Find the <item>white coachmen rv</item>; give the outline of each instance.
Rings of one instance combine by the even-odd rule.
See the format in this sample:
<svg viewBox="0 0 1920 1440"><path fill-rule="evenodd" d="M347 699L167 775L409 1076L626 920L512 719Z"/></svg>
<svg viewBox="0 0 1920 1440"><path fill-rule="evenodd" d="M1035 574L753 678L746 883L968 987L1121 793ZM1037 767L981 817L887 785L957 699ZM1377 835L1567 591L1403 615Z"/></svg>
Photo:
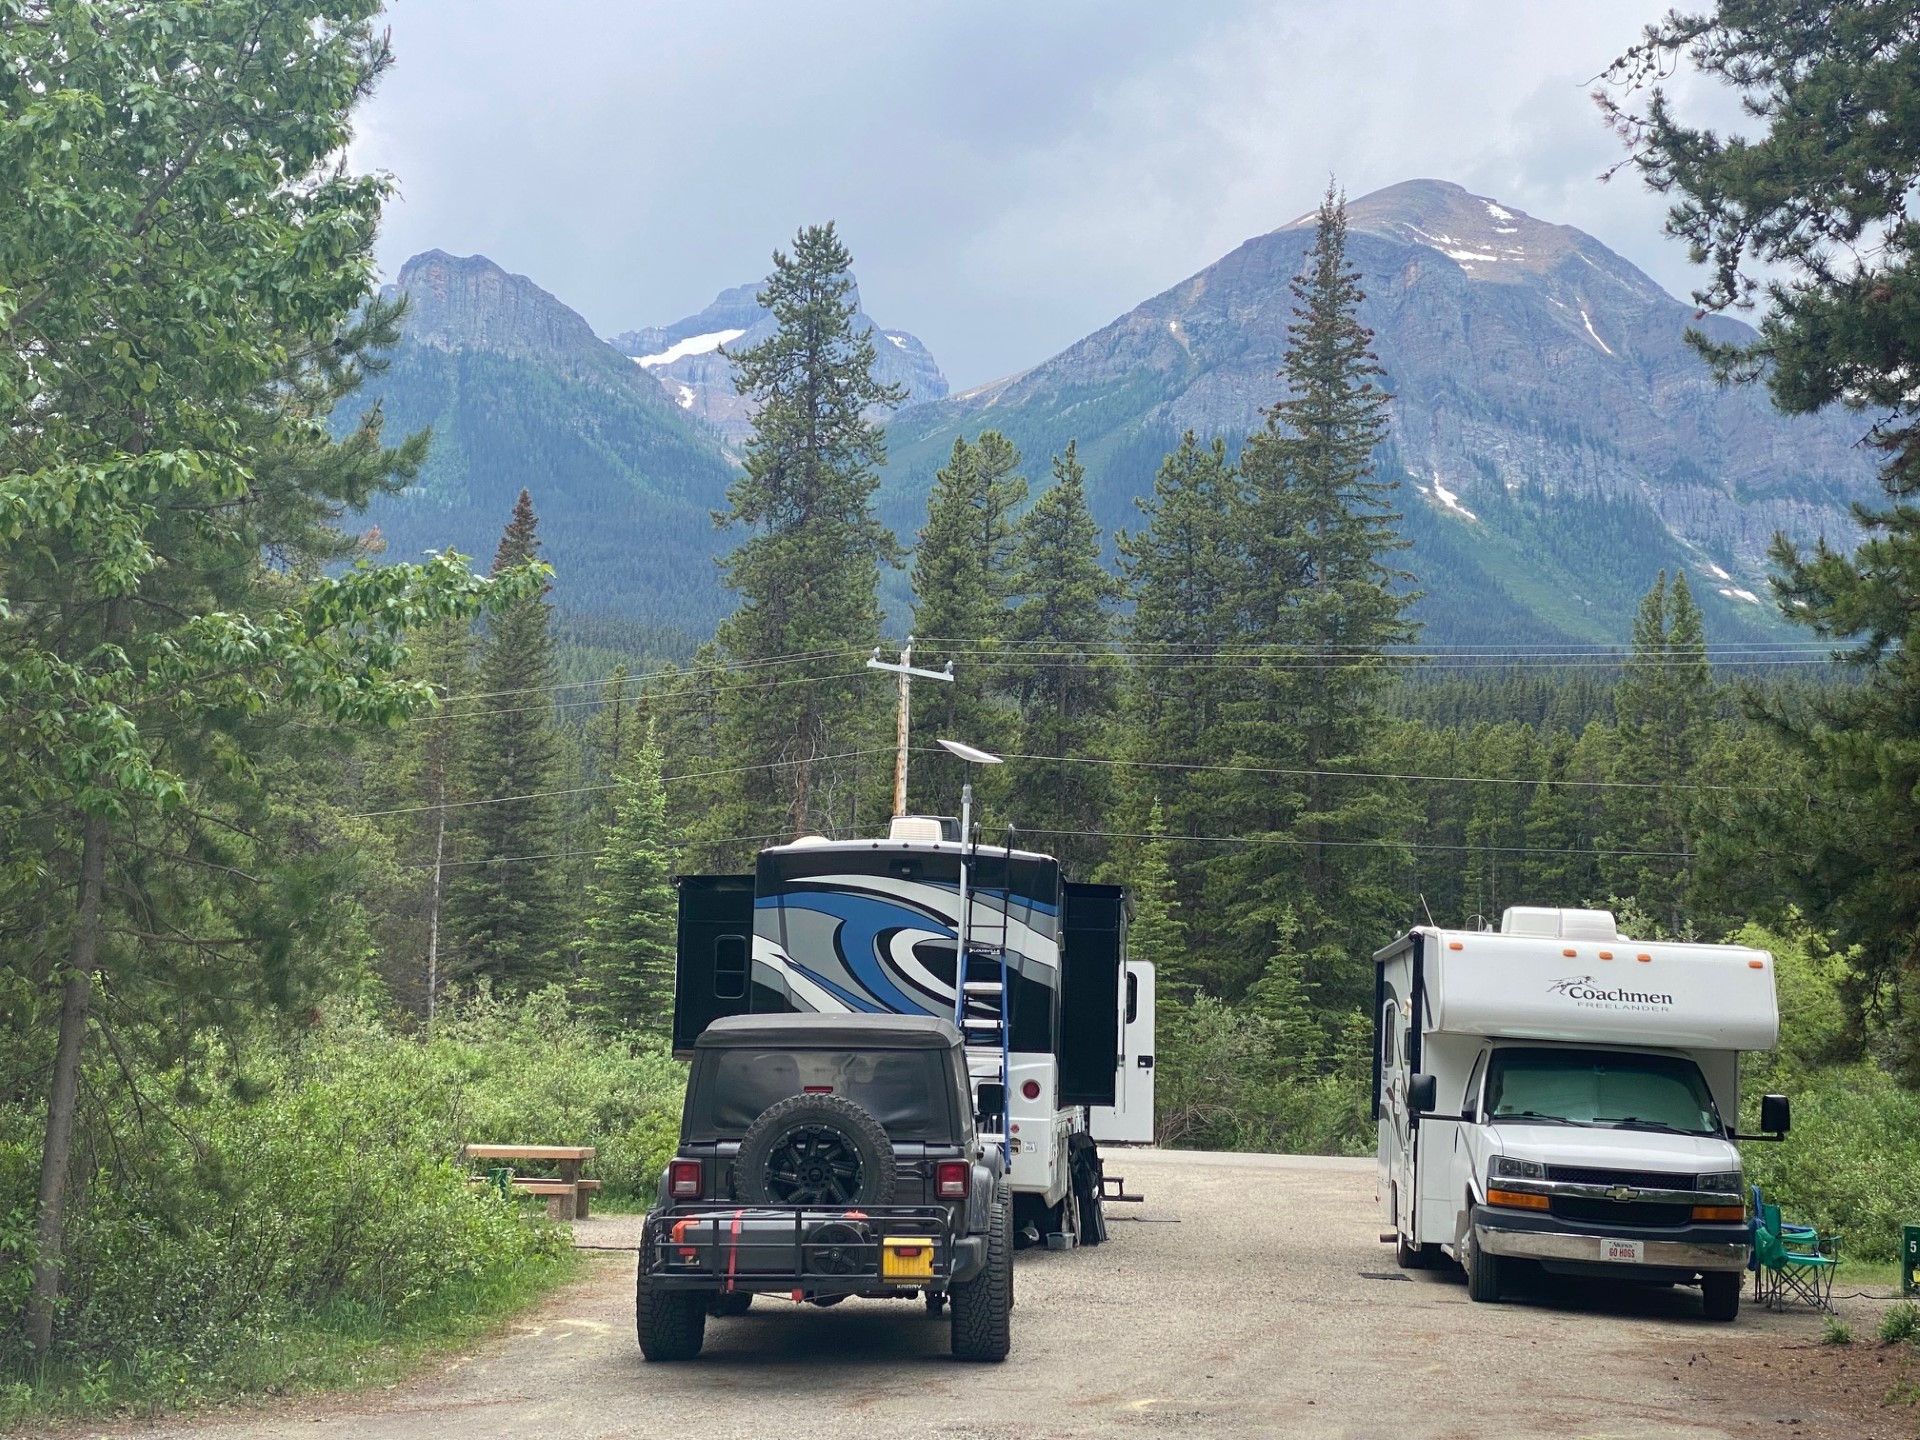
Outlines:
<svg viewBox="0 0 1920 1440"><path fill-rule="evenodd" d="M1740 1052L1772 1049L1779 1029L1772 956L1741 946L1640 942L1621 936L1609 911L1513 908L1495 933L1418 927L1376 955L1375 1115L1378 1121L1379 1197L1401 1266L1418 1268L1447 1253L1466 1269L1473 1301L1495 1301L1515 1262L1534 1262L1552 1274L1700 1285L1707 1316L1728 1321L1737 1316L1749 1241L1738 1139L1781 1139L1791 1122L1785 1097L1764 1097L1760 1136L1739 1136Z"/></svg>
<svg viewBox="0 0 1920 1440"><path fill-rule="evenodd" d="M1017 1232L1060 1248L1105 1239L1104 1199L1109 1197L1097 1145L1153 1139L1153 967L1125 956L1130 903L1123 887L1066 882L1053 856L1006 847L961 845L956 821L903 815L885 840L830 841L816 836L760 851L754 875L680 876L674 1032L675 1052L688 1053L707 1024L725 1015L806 1012L929 1014L952 1020L964 1036L980 1129L1005 1150Z"/></svg>

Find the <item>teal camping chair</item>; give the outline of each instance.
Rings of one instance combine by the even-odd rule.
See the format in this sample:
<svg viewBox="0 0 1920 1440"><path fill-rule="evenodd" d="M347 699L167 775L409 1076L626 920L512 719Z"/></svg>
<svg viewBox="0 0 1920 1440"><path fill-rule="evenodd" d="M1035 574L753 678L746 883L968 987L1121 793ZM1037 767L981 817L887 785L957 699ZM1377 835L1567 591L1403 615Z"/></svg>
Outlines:
<svg viewBox="0 0 1920 1440"><path fill-rule="evenodd" d="M1778 1205L1760 1202L1756 1206L1754 1249L1757 1299L1774 1310L1794 1302L1830 1312L1834 1276L1839 1263L1840 1235L1821 1235L1811 1227L1783 1222Z"/></svg>

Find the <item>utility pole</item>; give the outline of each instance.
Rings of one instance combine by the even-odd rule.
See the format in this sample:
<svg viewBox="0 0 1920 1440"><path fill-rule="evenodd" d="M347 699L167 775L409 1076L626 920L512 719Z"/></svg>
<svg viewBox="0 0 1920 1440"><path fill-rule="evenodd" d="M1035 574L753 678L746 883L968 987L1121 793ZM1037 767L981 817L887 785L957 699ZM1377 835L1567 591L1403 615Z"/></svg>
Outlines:
<svg viewBox="0 0 1920 1440"><path fill-rule="evenodd" d="M880 647L875 647L866 667L899 675L899 693L897 727L897 744L892 813L897 816L907 813L906 808L910 718L910 681L914 677L947 682L954 681L953 663L950 659L942 672L912 666L913 637L909 635L898 663L883 662L880 658Z"/></svg>

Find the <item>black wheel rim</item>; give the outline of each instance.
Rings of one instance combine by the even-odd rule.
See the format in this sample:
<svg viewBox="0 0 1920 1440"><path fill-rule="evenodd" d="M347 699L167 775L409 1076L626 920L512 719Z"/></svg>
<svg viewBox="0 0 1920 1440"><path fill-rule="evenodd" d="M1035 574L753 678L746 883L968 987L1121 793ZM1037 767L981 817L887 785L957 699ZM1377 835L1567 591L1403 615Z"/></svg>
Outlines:
<svg viewBox="0 0 1920 1440"><path fill-rule="evenodd" d="M835 1127L821 1124L804 1124L787 1131L770 1150L767 1171L767 1189L779 1203L807 1206L850 1204L859 1191L862 1178L862 1164L858 1150L851 1138Z"/></svg>

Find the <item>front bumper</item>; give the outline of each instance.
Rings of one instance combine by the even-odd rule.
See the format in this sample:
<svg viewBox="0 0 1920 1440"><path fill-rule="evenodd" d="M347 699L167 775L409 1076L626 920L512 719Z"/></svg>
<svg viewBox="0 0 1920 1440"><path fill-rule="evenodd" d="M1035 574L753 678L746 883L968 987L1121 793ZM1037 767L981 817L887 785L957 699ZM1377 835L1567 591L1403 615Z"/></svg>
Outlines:
<svg viewBox="0 0 1920 1440"><path fill-rule="evenodd" d="M1571 1221L1551 1216L1478 1205L1471 1212L1476 1244L1487 1254L1576 1266L1625 1277L1653 1271L1696 1273L1747 1269L1750 1239L1744 1225L1699 1224L1651 1229ZM1639 1246L1639 1262L1608 1261L1605 1250L1607 1240L1632 1240Z"/></svg>
<svg viewBox="0 0 1920 1440"><path fill-rule="evenodd" d="M978 1274L986 1259L985 1237L953 1234L951 1213L943 1206L897 1206L826 1210L789 1207L723 1207L701 1204L661 1208L647 1217L639 1263L650 1284L661 1288L772 1293L802 1292L808 1296L908 1293L921 1289L940 1290ZM903 1243L918 1252L905 1264L888 1253Z"/></svg>

